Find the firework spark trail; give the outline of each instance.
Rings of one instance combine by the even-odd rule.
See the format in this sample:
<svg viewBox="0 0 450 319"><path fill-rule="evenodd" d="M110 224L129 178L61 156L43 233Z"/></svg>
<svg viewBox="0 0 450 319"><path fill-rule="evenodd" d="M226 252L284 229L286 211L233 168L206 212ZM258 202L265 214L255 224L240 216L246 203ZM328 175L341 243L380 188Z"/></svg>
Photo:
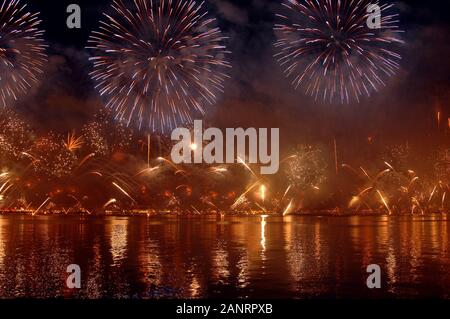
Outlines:
<svg viewBox="0 0 450 319"><path fill-rule="evenodd" d="M161 167L159 166L155 166L157 167L150 167L143 170L142 170L135 175L134 177L136 177L146 174L144 175L149 175L154 172L159 170Z"/></svg>
<svg viewBox="0 0 450 319"><path fill-rule="evenodd" d="M121 192L125 195L135 203L136 203L136 200L132 197L130 197L132 196L118 184L115 182L111 183Z"/></svg>
<svg viewBox="0 0 450 319"><path fill-rule="evenodd" d="M384 206L385 206L389 213L389 215L393 215L392 214L391 210L387 202L385 196L380 192L382 191L377 190L378 195L379 195L382 202Z"/></svg>
<svg viewBox="0 0 450 319"><path fill-rule="evenodd" d="M137 120L139 128L147 127L153 130L165 131L185 122L191 122L193 114L204 114L204 105L215 103L218 92L223 92L223 82L228 76L224 73L230 66L225 57L228 52L223 43L225 39L219 28L213 26L215 20L207 17L208 12L202 7L204 3L198 4L193 0L135 0L133 5L127 5L121 0L114 0L112 6L112 14L104 14L106 19L100 23L100 31L93 32L89 40L88 50L92 48L94 69L90 74L96 82L99 93L106 98L108 107L116 111L116 118L125 121L128 126L133 119Z"/></svg>
<svg viewBox="0 0 450 319"><path fill-rule="evenodd" d="M421 213L423 216L425 212L424 211L421 206L419 200L418 202L417 198L413 197L412 200L413 204L412 209L412 213L414 213L415 207L418 207L421 212Z"/></svg>
<svg viewBox="0 0 450 319"><path fill-rule="evenodd" d="M92 154L89 154L82 159L75 170L75 171L82 167L85 164L91 159L95 157L96 154L94 153L90 153Z"/></svg>
<svg viewBox="0 0 450 319"><path fill-rule="evenodd" d="M265 202L266 198L266 187L265 185L261 185L260 188L260 196L263 203Z"/></svg>
<svg viewBox="0 0 450 319"><path fill-rule="evenodd" d="M175 175L179 174L183 175L186 174L185 170L184 170L179 167L174 163L170 160L162 157L159 157L158 160L163 162L164 163L168 164L168 166L173 168L175 172Z"/></svg>
<svg viewBox="0 0 450 319"><path fill-rule="evenodd" d="M8 190L13 187L13 185L9 179L0 187L0 193L1 199L4 199Z"/></svg>
<svg viewBox="0 0 450 319"><path fill-rule="evenodd" d="M274 55L284 70L286 76L292 80L292 84L296 89L302 87L306 94L318 99L330 102L348 103L352 100L360 101L360 97L364 95L370 96L372 92L386 85L386 80L396 74L400 67L399 63L401 56L396 52L403 41L398 37L401 32L398 27L398 15L393 13L393 5L380 5L382 25L380 29L371 29L366 25L369 18L367 11L368 6L374 3L370 0L284 0L283 7L286 13L276 15L282 21L274 27L278 39L274 46L278 52Z"/></svg>
<svg viewBox="0 0 450 319"><path fill-rule="evenodd" d="M210 168L211 169L209 170L213 173L217 174L222 175L228 172L228 169L225 167L214 167Z"/></svg>
<svg viewBox="0 0 450 319"><path fill-rule="evenodd" d="M48 176L65 177L71 176L78 160L77 156L65 146L64 140L59 136L51 132L44 136L39 138L34 142L29 151L23 154L30 155L30 158L34 159L32 164L33 168L36 173L43 174Z"/></svg>
<svg viewBox="0 0 450 319"><path fill-rule="evenodd" d="M14 112L10 109L1 109L0 120L0 158L5 159L10 159L19 160L23 158L23 152L32 142L32 130L29 125ZM2 83L1 76L0 77L0 83Z"/></svg>
<svg viewBox="0 0 450 319"><path fill-rule="evenodd" d="M441 209L443 212L445 209L444 207L447 193L445 191L444 194L443 193L441 204L442 202Z"/></svg>
<svg viewBox="0 0 450 319"><path fill-rule="evenodd" d="M292 188L292 184L287 187L289 188L286 188L286 190L283 195L283 197L281 197L281 201L283 201L283 200L287 195L291 189Z"/></svg>
<svg viewBox="0 0 450 319"><path fill-rule="evenodd" d="M293 204L293 200L292 199L286 208L283 213L283 216L287 216L290 212L291 208Z"/></svg>
<svg viewBox="0 0 450 319"><path fill-rule="evenodd" d="M3 0L0 9L0 105L4 107L8 106L14 101L18 99L20 94L24 94L38 81L44 65L47 60L47 56L45 52L46 45L44 44L43 35L44 31L39 28L41 21L39 18L39 13L30 13L25 10L26 6L21 4L20 0Z"/></svg>
<svg viewBox="0 0 450 319"><path fill-rule="evenodd" d="M118 201L114 198L111 199L103 205L103 207L104 209L108 207L108 206L117 202Z"/></svg>
<svg viewBox="0 0 450 319"><path fill-rule="evenodd" d="M201 213L197 208L192 205L191 206L191 207L194 211L195 214L200 215L201 215Z"/></svg>
<svg viewBox="0 0 450 319"><path fill-rule="evenodd" d="M238 157L237 159L238 163L242 164L249 172L251 172L254 177L258 178L258 176L251 168L242 158Z"/></svg>
<svg viewBox="0 0 450 319"><path fill-rule="evenodd" d="M264 180L262 179L260 179L246 189L238 198L233 204L230 209L234 209L240 206L244 200L247 194L253 190L256 187Z"/></svg>
<svg viewBox="0 0 450 319"><path fill-rule="evenodd" d="M32 213L33 216L37 214L50 200L52 198L48 197L36 210Z"/></svg>
<svg viewBox="0 0 450 319"><path fill-rule="evenodd" d="M428 202L429 203L431 202L437 189L438 185L436 185L433 189L430 195Z"/></svg>
<svg viewBox="0 0 450 319"><path fill-rule="evenodd" d="M78 207L78 210L82 210L87 213L89 214L87 215L92 215L92 212L82 205L81 201L76 197L73 195L71 194L67 196L75 200L76 201L76 205L73 207Z"/></svg>

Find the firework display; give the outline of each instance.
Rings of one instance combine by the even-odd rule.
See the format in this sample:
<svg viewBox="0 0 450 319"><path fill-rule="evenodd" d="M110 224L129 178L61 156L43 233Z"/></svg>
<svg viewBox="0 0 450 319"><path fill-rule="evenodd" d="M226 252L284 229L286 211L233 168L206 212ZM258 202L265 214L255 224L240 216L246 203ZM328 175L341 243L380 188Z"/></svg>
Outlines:
<svg viewBox="0 0 450 319"><path fill-rule="evenodd" d="M100 30L92 33L89 42L94 68L91 74L101 95L107 100L107 106L116 112L116 118L129 125L134 121L141 128L163 131L184 123L192 121L193 115L205 113L205 105L215 103L218 93L223 92L223 82L226 77L226 69L230 66L226 59L227 52L224 43L225 38L218 27L214 26L215 20L207 17L207 12L203 5L191 0L187 1L175 0L137 0L132 3L119 0L115 0L112 6L112 12L105 14L106 20L101 22Z"/></svg>
<svg viewBox="0 0 450 319"><path fill-rule="evenodd" d="M40 74L42 73L44 64L47 60L47 56L45 52L46 46L43 39L43 35L44 31L40 29L41 20L38 13L31 13L26 10L26 6L19 0L2 0L0 10L0 106L5 107L9 106L23 94L27 92L32 86L38 82Z"/></svg>
<svg viewBox="0 0 450 319"><path fill-rule="evenodd" d="M127 214L148 214L165 212L173 214L279 214L284 215L313 212L329 212L336 214L379 212L389 214L421 214L448 211L450 203L449 190L448 149L439 145L435 147L436 155L423 160L421 164L426 163L425 168L415 163L414 149L407 145L375 146L379 151L375 161L363 162L363 156L356 167L345 163L345 158L340 158L338 176L334 169L333 145L327 146L299 145L280 162L281 168L278 174L271 176L259 175L257 165L247 163L243 158L236 164L177 165L171 161L169 153L174 143L161 136L147 136L135 135L103 113L79 131L71 130L66 135L55 133L38 134L22 119L10 111L0 117L0 139L2 170L0 174L0 209L4 212L30 212L34 214L53 212L68 214L84 212L90 214L120 213ZM345 190L336 195L331 189ZM369 143L368 148L374 149L375 145Z"/></svg>
<svg viewBox="0 0 450 319"><path fill-rule="evenodd" d="M89 300L91 307L96 300L115 313L128 304L137 312L140 305L169 317L288 317L309 307L300 300L332 300L331 308L312 303L310 311L319 317L327 308L335 317L342 300L356 314L353 300L450 299L450 51L449 1L339 0L111 0L98 1L0 0L0 302L16 299L37 307L41 300ZM19 318L22 308L12 301L12 313ZM121 301L109 308L100 299ZM404 305L407 311L415 312L416 302ZM71 307L83 316L88 309Z"/></svg>
<svg viewBox="0 0 450 319"><path fill-rule="evenodd" d="M48 136L44 136L37 139L33 144L31 148L27 153L32 158L33 168L37 173L41 173L45 175L53 175L57 177L63 177L71 174L76 162L76 157L72 151L66 147L62 136L56 136L53 134L48 134Z"/></svg>
<svg viewBox="0 0 450 319"><path fill-rule="evenodd" d="M369 5L374 5L373 1L365 0L285 0L283 4L284 11L276 16L281 20L274 28L278 38L275 45L277 52L275 56L295 88L302 88L307 95L332 103L348 103L354 100L359 102L362 96L369 96L375 91L386 85L386 81L398 72L401 58L399 47L403 42L400 36L402 32L399 28L399 18L394 9L394 4L383 4L376 2L380 9L379 17L381 24L378 28L370 28L367 22L371 14L368 10Z"/></svg>
<svg viewBox="0 0 450 319"><path fill-rule="evenodd" d="M85 147L89 152L94 153L98 156L109 156L116 151L126 150L131 143L132 135L132 131L119 122L112 121L108 113L108 112L103 111L96 115L95 119L89 123L85 124L82 129L82 136L79 137L82 140Z"/></svg>
<svg viewBox="0 0 450 319"><path fill-rule="evenodd" d="M30 146L32 142L33 132L30 126L23 120L10 110L4 110L0 115L0 157L6 160L11 159L18 159L23 157L22 152Z"/></svg>
<svg viewBox="0 0 450 319"><path fill-rule="evenodd" d="M66 127L62 130L38 130L10 109L5 109L0 116L0 158L1 162L0 207L2 211L22 211L36 213L58 212L119 213L125 214L166 212L201 214L205 213L288 214L317 211L339 213L383 212L388 214L442 212L449 208L449 148L443 143L430 145L429 157L418 156L419 151L406 143L376 144L371 137L359 154L346 155L334 136L332 146L319 143L302 144L286 152L278 173L272 176L260 175L257 165L240 156L231 164L175 164L170 156L174 145L167 130L181 124L192 130L193 115L204 113L206 104L213 104L222 90L228 67L225 39L214 18L210 18L204 2L175 0L114 0L99 29L90 35L88 47L93 65L91 76L107 107L76 128ZM399 70L401 35L399 20L393 5L375 2L381 13L379 28L371 28L367 21L372 13L366 0L291 0L283 2L284 11L277 15L283 22L275 25L277 58L296 87L303 87L309 95L331 102L346 103L372 93L382 86ZM35 83L46 59L38 15L27 13L19 1L4 1L0 9L1 90L4 105ZM438 140L449 138L441 125L443 111L438 111ZM368 156L363 152L376 150Z"/></svg>
<svg viewBox="0 0 450 319"><path fill-rule="evenodd" d="M327 164L324 160L324 157L320 149L305 146L301 146L299 149L288 162L287 174L292 185L301 189L301 190L316 189L326 180Z"/></svg>

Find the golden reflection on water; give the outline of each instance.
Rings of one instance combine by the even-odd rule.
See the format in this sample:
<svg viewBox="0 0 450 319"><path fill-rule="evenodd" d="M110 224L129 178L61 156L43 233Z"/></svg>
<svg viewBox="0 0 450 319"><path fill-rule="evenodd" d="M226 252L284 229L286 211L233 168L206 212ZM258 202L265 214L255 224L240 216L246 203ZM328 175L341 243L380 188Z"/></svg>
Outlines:
<svg viewBox="0 0 450 319"><path fill-rule="evenodd" d="M91 259L89 265L90 270L87 274L87 283L86 287L87 293L88 298L93 299L97 299L102 297L101 291L102 291L101 273L103 260L102 259L100 243L97 241L95 241L92 246L92 250Z"/></svg>
<svg viewBox="0 0 450 319"><path fill-rule="evenodd" d="M128 226L129 221L128 217L123 219L113 219L112 222L107 224L107 233L111 243L111 249L110 249L114 265L120 264L121 260L125 259L127 251Z"/></svg>
<svg viewBox="0 0 450 319"><path fill-rule="evenodd" d="M213 252L213 269L215 270L213 273L213 279L219 283L227 283L230 276L230 267L228 259L228 253L225 244L222 240L218 240L216 249Z"/></svg>
<svg viewBox="0 0 450 319"><path fill-rule="evenodd" d="M261 219L261 245L262 251L261 256L264 256L264 252L266 251L266 230L267 220L266 222L267 216L262 216Z"/></svg>
<svg viewBox="0 0 450 319"><path fill-rule="evenodd" d="M445 214L430 216L374 217L298 217L292 216L173 218L101 218L0 216L0 297L15 297L158 298L244 297L279 297L296 298L322 296L335 297L394 297L435 296L446 297L450 296L450 268L448 218ZM82 267L83 288L78 292L65 288L66 267L73 262ZM368 290L365 283L367 277L366 266L379 263L383 272L383 290L376 292Z"/></svg>

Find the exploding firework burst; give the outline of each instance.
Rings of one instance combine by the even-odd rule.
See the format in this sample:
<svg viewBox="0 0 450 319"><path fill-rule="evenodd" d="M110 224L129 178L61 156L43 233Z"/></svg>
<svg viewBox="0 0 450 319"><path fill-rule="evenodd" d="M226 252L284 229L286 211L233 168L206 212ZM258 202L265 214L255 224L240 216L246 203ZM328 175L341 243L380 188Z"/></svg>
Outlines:
<svg viewBox="0 0 450 319"><path fill-rule="evenodd" d="M110 154L108 144L105 137L102 133L103 125L100 123L95 121L87 124L83 127L83 137L85 141L85 145L89 151L93 152L98 156L108 156Z"/></svg>
<svg viewBox="0 0 450 319"><path fill-rule="evenodd" d="M84 142L83 141L83 137L81 136L77 137L74 131L73 133L68 133L67 139L64 143L65 147L70 151L73 152L82 148Z"/></svg>
<svg viewBox="0 0 450 319"><path fill-rule="evenodd" d="M449 149L445 149L439 150L437 159L437 163L435 165L435 172L436 176L441 182L446 183L450 183L450 147Z"/></svg>
<svg viewBox="0 0 450 319"><path fill-rule="evenodd" d="M304 191L314 189L320 187L322 183L326 180L327 172L327 165L323 153L320 149L307 146L299 146L295 154L289 161L286 170L287 176L291 184L292 185Z"/></svg>
<svg viewBox="0 0 450 319"><path fill-rule="evenodd" d="M70 176L77 162L77 156L66 147L63 138L52 133L49 133L48 135L37 139L32 146L29 152L27 152L32 160L33 168L36 173L51 177L53 176L58 178Z"/></svg>
<svg viewBox="0 0 450 319"><path fill-rule="evenodd" d="M0 159L7 160L16 160L23 157L22 152L31 145L34 134L30 126L21 119L13 112L10 110L4 110L0 116Z"/></svg>
<svg viewBox="0 0 450 319"><path fill-rule="evenodd" d="M85 125L82 130L83 145L88 152L92 152L101 157L107 157L116 151L124 151L128 149L132 140L132 131L124 126L122 123L117 123L110 120L110 116L105 112L99 112L93 121Z"/></svg>
<svg viewBox="0 0 450 319"><path fill-rule="evenodd" d="M204 105L214 103L218 93L223 92L223 83L226 77L225 71L230 66L226 59L227 52L223 43L225 39L219 28L213 26L215 19L207 18L207 12L203 7L203 3L199 4L192 0L137 0L129 5L120 0L115 0L112 5L112 15L105 14L106 20L101 22L100 31L92 33L89 42L94 55L91 59L95 66L91 74L101 95L106 98L108 107L115 111L119 120L124 120L128 125L136 118L140 128L145 127L163 131L179 124L192 121L192 115L204 114Z"/></svg>
<svg viewBox="0 0 450 319"><path fill-rule="evenodd" d="M348 103L353 100L360 101L360 97L364 95L369 96L385 84L387 79L395 75L399 68L400 55L397 51L402 41L398 35L402 32L398 26L398 14L392 13L394 9L394 4L378 5L381 11L381 28L371 29L368 25L369 16L368 7L375 2L368 0L285 0L283 5L287 12L276 16L283 21L275 26L278 39L275 46L278 51L275 56L283 68L287 77L291 79L295 88L301 88L309 95L328 102Z"/></svg>
<svg viewBox="0 0 450 319"><path fill-rule="evenodd" d="M406 171L408 168L408 164L411 158L409 147L407 144L400 144L396 145L386 146L381 155L381 157L385 163L387 163L392 166L397 170L401 170Z"/></svg>
<svg viewBox="0 0 450 319"><path fill-rule="evenodd" d="M0 9L0 104L4 107L10 105L11 101L17 100L20 94L24 94L37 82L43 66L47 58L45 51L46 46L42 37L44 32L39 29L40 22L38 13L30 13L25 10L26 6L21 4L19 0L3 0Z"/></svg>

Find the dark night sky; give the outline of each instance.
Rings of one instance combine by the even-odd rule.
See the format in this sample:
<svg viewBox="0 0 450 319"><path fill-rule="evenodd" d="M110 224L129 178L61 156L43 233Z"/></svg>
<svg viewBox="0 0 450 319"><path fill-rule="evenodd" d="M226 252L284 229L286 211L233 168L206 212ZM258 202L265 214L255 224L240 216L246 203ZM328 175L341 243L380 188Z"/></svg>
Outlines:
<svg viewBox="0 0 450 319"><path fill-rule="evenodd" d="M230 38L228 47L233 52L231 78L226 84L226 91L220 102L207 114L211 124L221 127L251 126L256 127L280 127L286 143L297 143L301 141L327 141L332 135L344 139L350 139L357 135L364 138L370 135L381 139L394 137L402 141L408 137L422 140L434 125L436 109L440 108L445 115L450 117L449 102L449 59L450 53L449 34L449 15L450 5L448 1L406 1L397 3L401 14L402 28L406 31L401 72L382 91L359 104L345 105L333 105L316 103L299 91L295 91L281 73L281 69L273 59L273 44L275 37L272 30L275 14L282 0L209 0L210 14L217 16L221 28ZM32 11L40 11L49 44L50 61L46 69L45 80L28 98L20 102L17 109L40 127L64 131L79 127L103 106L94 89L88 75L90 68L88 54L84 49L90 32L97 28L101 13L108 8L109 1L41 0L29 0ZM66 26L66 7L72 3L79 3L82 9L82 30L69 30Z"/></svg>

